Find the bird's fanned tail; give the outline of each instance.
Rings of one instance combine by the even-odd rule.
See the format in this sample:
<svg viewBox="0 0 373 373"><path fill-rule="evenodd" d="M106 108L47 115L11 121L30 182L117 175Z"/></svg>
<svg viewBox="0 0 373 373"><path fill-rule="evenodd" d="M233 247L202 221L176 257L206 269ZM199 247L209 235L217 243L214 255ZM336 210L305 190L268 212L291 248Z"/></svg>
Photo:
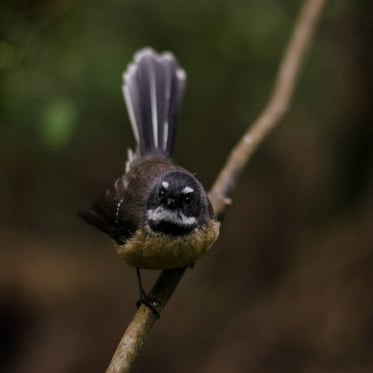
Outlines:
<svg viewBox="0 0 373 373"><path fill-rule="evenodd" d="M123 74L123 84L122 88L131 124L138 148L139 154L141 156L154 153L162 153L163 155L170 156L172 152L175 137L176 127L176 122L182 100L185 84L185 80L186 76L184 71L178 64L172 53L168 52L158 54L150 48L144 48L135 54L134 58L134 62L129 65Z"/></svg>

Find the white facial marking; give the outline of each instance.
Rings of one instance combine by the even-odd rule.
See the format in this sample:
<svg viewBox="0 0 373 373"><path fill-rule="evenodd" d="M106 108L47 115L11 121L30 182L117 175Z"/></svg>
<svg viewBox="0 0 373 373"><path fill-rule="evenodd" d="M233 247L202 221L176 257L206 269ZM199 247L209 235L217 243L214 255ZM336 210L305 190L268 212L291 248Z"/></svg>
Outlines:
<svg viewBox="0 0 373 373"><path fill-rule="evenodd" d="M161 206L154 209L147 210L147 218L152 221L159 222L163 221L173 223L179 225L185 225L189 226L196 223L196 217L188 217L184 215L181 211L176 211L167 209Z"/></svg>
<svg viewBox="0 0 373 373"><path fill-rule="evenodd" d="M186 188L185 186L181 192L183 194L189 194L194 192L194 189L188 186L186 186Z"/></svg>
<svg viewBox="0 0 373 373"><path fill-rule="evenodd" d="M167 181L163 181L162 184L162 185L166 190L169 186L169 183Z"/></svg>

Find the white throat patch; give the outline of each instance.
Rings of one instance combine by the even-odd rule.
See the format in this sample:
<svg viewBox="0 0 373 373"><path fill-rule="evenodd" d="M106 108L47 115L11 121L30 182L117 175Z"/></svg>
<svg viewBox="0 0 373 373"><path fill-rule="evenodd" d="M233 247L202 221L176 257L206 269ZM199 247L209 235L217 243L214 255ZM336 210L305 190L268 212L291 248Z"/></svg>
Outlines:
<svg viewBox="0 0 373 373"><path fill-rule="evenodd" d="M172 210L160 206L155 209L151 209L147 210L147 218L154 222L167 222L172 223L183 226L190 226L196 223L197 221L195 217L188 217L180 211L176 211Z"/></svg>

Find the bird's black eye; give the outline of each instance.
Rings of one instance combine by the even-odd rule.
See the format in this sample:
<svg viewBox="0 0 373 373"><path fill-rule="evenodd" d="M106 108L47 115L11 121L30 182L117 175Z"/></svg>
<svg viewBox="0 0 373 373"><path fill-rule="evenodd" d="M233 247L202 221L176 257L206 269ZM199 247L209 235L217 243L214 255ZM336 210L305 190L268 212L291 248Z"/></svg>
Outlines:
<svg viewBox="0 0 373 373"><path fill-rule="evenodd" d="M165 198L168 194L169 182L165 181L162 181L162 184L161 182L158 194L159 198L161 199Z"/></svg>
<svg viewBox="0 0 373 373"><path fill-rule="evenodd" d="M183 203L186 205L190 205L192 203L193 199L193 193L188 193L183 195Z"/></svg>
<svg viewBox="0 0 373 373"><path fill-rule="evenodd" d="M165 196L167 192L165 187L163 186L161 186L159 192L159 197L161 198L165 197Z"/></svg>

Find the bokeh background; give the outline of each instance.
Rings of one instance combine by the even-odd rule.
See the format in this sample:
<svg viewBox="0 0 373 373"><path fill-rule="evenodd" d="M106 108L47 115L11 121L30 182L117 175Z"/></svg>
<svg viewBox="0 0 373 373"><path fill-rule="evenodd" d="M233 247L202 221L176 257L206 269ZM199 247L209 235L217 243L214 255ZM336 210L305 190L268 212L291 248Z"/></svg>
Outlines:
<svg viewBox="0 0 373 373"><path fill-rule="evenodd" d="M138 293L134 271L118 258L109 238L78 220L77 211L98 196L123 170L126 148L134 144L121 92L121 73L136 50L148 44L159 50L172 50L188 73L187 89L179 127L175 156L178 162L196 173L207 188L211 185L232 146L265 105L271 90L275 74L302 1L289 0L215 1L85 0L2 0L0 8L0 371L13 373L34 372L103 372L135 308ZM373 251L372 42L373 14L369 1L340 0L329 1L305 62L290 111L281 124L261 146L243 174L224 220L221 236L213 250L188 271L147 342L135 366L134 372L373 372ZM151 286L158 273L145 273L146 288Z"/></svg>

